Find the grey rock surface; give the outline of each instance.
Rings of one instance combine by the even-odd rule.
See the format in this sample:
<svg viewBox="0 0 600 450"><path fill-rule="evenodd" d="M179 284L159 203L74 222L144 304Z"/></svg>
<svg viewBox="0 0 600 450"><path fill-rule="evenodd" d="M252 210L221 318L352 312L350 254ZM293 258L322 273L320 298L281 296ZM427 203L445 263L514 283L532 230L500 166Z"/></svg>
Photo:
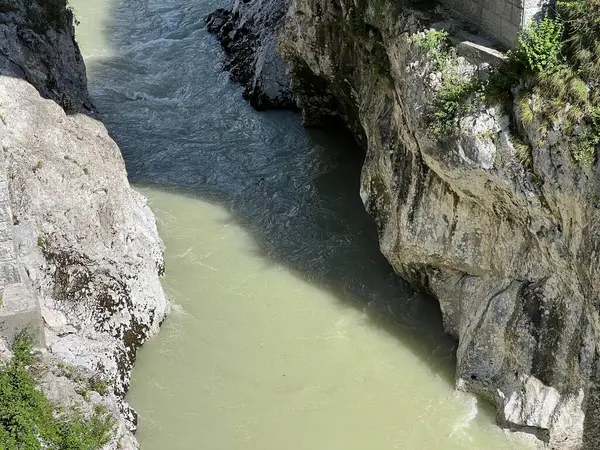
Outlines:
<svg viewBox="0 0 600 450"><path fill-rule="evenodd" d="M134 434L138 417L124 400L138 347L157 330L170 308L158 279L164 270L161 242L156 229L155 219L143 196L131 189L120 151L100 122L92 118L92 105L87 92L85 67L74 37L73 18L65 0L0 0L0 196L0 291L7 296L5 305L0 306L0 324L9 340L27 322L43 330L39 344L43 347L41 389L55 402L65 405L76 405L86 413L100 403L114 414L116 422L113 438L104 450L138 449ZM86 393L98 378L110 388ZM0 357L10 356L8 344L0 336Z"/></svg>
<svg viewBox="0 0 600 450"><path fill-rule="evenodd" d="M18 257L38 295L44 319L48 352L56 359L73 366L81 366L93 373L101 373L113 386L113 399L118 405L108 409L120 411L121 424L131 430L135 429L135 414L123 400L128 386L137 348L158 329L169 308L158 277L164 268L161 243L157 233L154 217L142 196L130 188L120 151L100 122L83 114L67 115L54 101L43 99L29 83L16 78L0 77L0 106L4 119L0 126L0 139L4 149L12 201L15 241Z"/></svg>
<svg viewBox="0 0 600 450"><path fill-rule="evenodd" d="M254 1L234 0L231 10L220 9L206 17L208 31L217 35L226 53L225 69L229 71L232 79L244 85L244 96L252 106L259 110L276 108L291 109L295 108L287 66L276 49L279 26L289 4L289 0L258 0Z"/></svg>
<svg viewBox="0 0 600 450"><path fill-rule="evenodd" d="M92 112L93 106L88 94L85 65L74 37L73 16L67 5L67 0L0 0L0 75L15 76L26 80L36 87L43 97L53 99L68 112Z"/></svg>
<svg viewBox="0 0 600 450"><path fill-rule="evenodd" d="M0 335L6 338L11 343L17 335L25 329L35 338L34 344L36 347L45 348L45 341L43 325L41 318L40 304L35 293L27 283L14 283L6 285L1 289L2 297L2 305L0 305Z"/></svg>
<svg viewBox="0 0 600 450"><path fill-rule="evenodd" d="M42 355L41 360L36 364L35 369L40 386L49 400L54 403L78 409L84 416L88 417L92 415L96 407L101 406L116 417L122 415L119 409L120 401L113 391L100 389L102 378L98 372L94 373L82 367L67 364L58 356L46 353ZM139 450L139 444L123 420L117 420L111 441L101 450ZM93 389L102 391L98 392Z"/></svg>

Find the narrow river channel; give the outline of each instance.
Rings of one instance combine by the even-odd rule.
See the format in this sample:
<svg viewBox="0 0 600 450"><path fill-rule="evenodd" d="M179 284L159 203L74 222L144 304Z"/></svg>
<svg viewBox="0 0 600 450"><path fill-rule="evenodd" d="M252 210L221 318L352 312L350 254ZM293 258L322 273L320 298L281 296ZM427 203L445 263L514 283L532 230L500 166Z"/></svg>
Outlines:
<svg viewBox="0 0 600 450"><path fill-rule="evenodd" d="M220 69L222 54L216 40L205 32L203 17L223 3L212 0L70 0L79 21L78 38L87 62L90 89L107 127L123 151L131 181L149 198L166 246L167 272L163 282L175 309L160 334L141 349L128 399L140 414L139 439L144 450L332 450L529 449L529 445L494 426L492 413L473 397L453 391L454 342L444 334L437 302L415 293L396 277L378 250L375 228L363 209L358 194L361 153L347 137L303 130L297 114L285 112L256 113L241 99L240 90Z"/></svg>

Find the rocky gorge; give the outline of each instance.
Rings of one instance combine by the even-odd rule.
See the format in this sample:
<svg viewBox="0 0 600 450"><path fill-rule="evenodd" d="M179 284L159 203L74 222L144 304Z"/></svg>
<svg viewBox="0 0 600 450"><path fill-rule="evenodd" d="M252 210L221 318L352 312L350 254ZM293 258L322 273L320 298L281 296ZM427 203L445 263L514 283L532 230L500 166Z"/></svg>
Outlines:
<svg viewBox="0 0 600 450"><path fill-rule="evenodd" d="M2 284L3 300L0 304L0 321L3 339L13 340L16 326L28 326L34 333L40 356L35 369L37 380L48 399L65 407L75 407L88 416L100 405L115 419L106 449L139 448L135 438L136 414L124 400L138 347L159 328L169 309L159 278L164 271L161 240L158 235L154 217L144 198L130 187L121 153L98 118L88 94L85 65L74 37L73 14L64 1L3 0L0 5L0 120L1 172L6 174L2 186ZM11 356L7 345L1 344L2 357Z"/></svg>
<svg viewBox="0 0 600 450"><path fill-rule="evenodd" d="M360 196L377 226L381 251L399 275L439 299L445 330L458 340L456 387L479 395L496 406L500 427L534 436L552 449L596 449L600 444L600 430L597 422L600 318L598 314L598 167L594 145L588 146L584 119L572 105L561 102L552 121L543 116L543 94L521 83L505 87L504 103L486 101L483 93L469 90L470 97L439 104L448 79L461 89L494 76L493 64L503 64L507 56L493 49L494 43L433 2L372 0L235 0L231 10L220 10L207 18L208 29L218 35L224 45L232 78L244 84L244 95L256 109L284 108L301 110L305 126L345 125L365 151ZM156 331L170 309L158 278L164 271L162 245L147 201L130 187L121 153L100 121L87 91L86 70L73 33L73 16L65 1L0 0L0 244L1 250L0 359L6 360L16 330L27 324L34 333L40 355L33 369L44 393L53 403L81 409L88 416L101 405L116 421L105 449L138 448L134 435L137 416L124 400L138 347ZM566 89L586 98L593 89L573 83ZM462 111L449 118L448 107Z"/></svg>
<svg viewBox="0 0 600 450"><path fill-rule="evenodd" d="M208 27L220 37L228 54L226 66L254 97L273 96L269 83L289 86L306 125L345 124L366 152L361 179L361 198L378 227L381 250L398 274L439 299L446 331L458 339L456 387L479 394L495 406L500 427L533 435L552 449L594 449L600 446L598 415L599 329L598 182L598 165L593 153L582 159L577 132L574 137L562 112L547 126L539 113L539 93L529 98L529 109L521 107L523 84L512 88L507 105L494 105L475 98L452 129L443 127L443 132L432 133L430 116L446 70L454 70L458 80L488 76L491 62L502 62L503 56L493 50L472 52L473 48L494 47L484 36L476 36L449 12L429 1L341 0L332 2L320 0L264 1L235 1L230 11L221 10L207 17ZM439 48L425 45L429 29L446 30L455 46L452 68L439 63ZM262 62L278 60L276 74ZM289 90L279 90L283 104L289 103ZM276 54L272 36L279 40ZM530 109L534 117L524 117Z"/></svg>

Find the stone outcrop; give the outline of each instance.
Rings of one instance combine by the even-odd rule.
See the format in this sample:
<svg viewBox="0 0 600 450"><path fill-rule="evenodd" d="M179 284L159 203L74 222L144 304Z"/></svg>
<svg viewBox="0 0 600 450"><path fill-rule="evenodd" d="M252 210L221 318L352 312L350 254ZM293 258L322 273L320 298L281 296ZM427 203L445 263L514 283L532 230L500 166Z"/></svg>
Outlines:
<svg viewBox="0 0 600 450"><path fill-rule="evenodd" d="M244 85L244 96L256 109L289 108L294 107L289 76L286 65L276 49L278 30L289 4L289 0L270 0L258 2L249 2L245 0L235 0L231 10L220 9L206 17L208 31L217 35L226 52L227 58L223 68L229 71L232 79Z"/></svg>
<svg viewBox="0 0 600 450"><path fill-rule="evenodd" d="M88 94L85 64L74 37L73 14L67 6L67 0L0 0L0 74L19 77L33 84L43 97L55 100L59 104L69 113L91 111L93 106Z"/></svg>
<svg viewBox="0 0 600 450"><path fill-rule="evenodd" d="M279 48L289 65L296 103L302 108L305 124L325 124L342 120L366 150L362 179L361 197L378 226L381 250L400 275L439 298L446 331L458 339L456 382L459 388L478 393L496 406L501 427L534 435L552 449L600 449L599 399L600 285L599 220L600 176L597 162L589 166L573 161L572 144L561 135L559 123L554 129L544 129L539 123L522 121L517 109L487 106L476 101L460 123L460 132L434 137L427 126L430 107L441 78L432 55L416 44L414 36L427 28L448 25L448 16L428 1L348 0L292 0L279 37ZM486 61L467 57L458 57L456 70L465 77L486 73ZM527 144L525 159L522 147L515 145L515 133Z"/></svg>
<svg viewBox="0 0 600 450"><path fill-rule="evenodd" d="M14 236L12 207L10 199L9 184L6 172L6 165L4 157L4 152L0 152L0 335L5 337L11 342L15 336L26 328L35 337L37 346L44 347L44 335L42 323L40 303L32 288L27 275L24 269L18 260L15 245Z"/></svg>
<svg viewBox="0 0 600 450"><path fill-rule="evenodd" d="M38 344L42 347L42 359L37 370L42 388L51 400L67 405L77 405L84 412L93 410L95 405L104 405L117 419L114 437L105 449L135 449L136 414L124 400L138 347L158 329L169 309L159 278L164 270L162 247L153 215L143 196L131 189L120 151L101 123L93 118L86 83L85 67L75 40L71 14L64 1L0 0L0 159L0 246L4 252L0 259L0 289L4 296L0 306L0 334L9 340L24 325L43 328ZM6 353L6 346L0 342L0 353ZM94 390L99 385L109 388Z"/></svg>

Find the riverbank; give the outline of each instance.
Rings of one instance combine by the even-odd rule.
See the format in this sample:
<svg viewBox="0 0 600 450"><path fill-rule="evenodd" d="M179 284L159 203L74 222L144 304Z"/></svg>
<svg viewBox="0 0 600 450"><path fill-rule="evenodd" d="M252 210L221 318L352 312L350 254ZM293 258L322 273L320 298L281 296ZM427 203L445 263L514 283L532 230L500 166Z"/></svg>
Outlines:
<svg viewBox="0 0 600 450"><path fill-rule="evenodd" d="M78 405L85 413L100 404L114 416L116 424L108 448L138 448L133 433L137 419L135 413L124 400L138 347L157 330L169 308L158 278L164 270L162 248L154 218L143 197L130 188L120 151L101 123L92 117L95 112L87 91L85 66L74 37L73 18L65 3L42 4L13 1L1 11L3 38L0 54L0 139L8 184L11 218L7 225L7 246L14 249L14 259L20 282L31 292L34 307L25 324L22 314L5 317L4 337L11 341L16 330L9 322L18 320L21 327L27 325L41 331L37 340L42 350L37 377L43 390L52 401L68 406ZM4 280L4 289L12 289L11 280Z"/></svg>

